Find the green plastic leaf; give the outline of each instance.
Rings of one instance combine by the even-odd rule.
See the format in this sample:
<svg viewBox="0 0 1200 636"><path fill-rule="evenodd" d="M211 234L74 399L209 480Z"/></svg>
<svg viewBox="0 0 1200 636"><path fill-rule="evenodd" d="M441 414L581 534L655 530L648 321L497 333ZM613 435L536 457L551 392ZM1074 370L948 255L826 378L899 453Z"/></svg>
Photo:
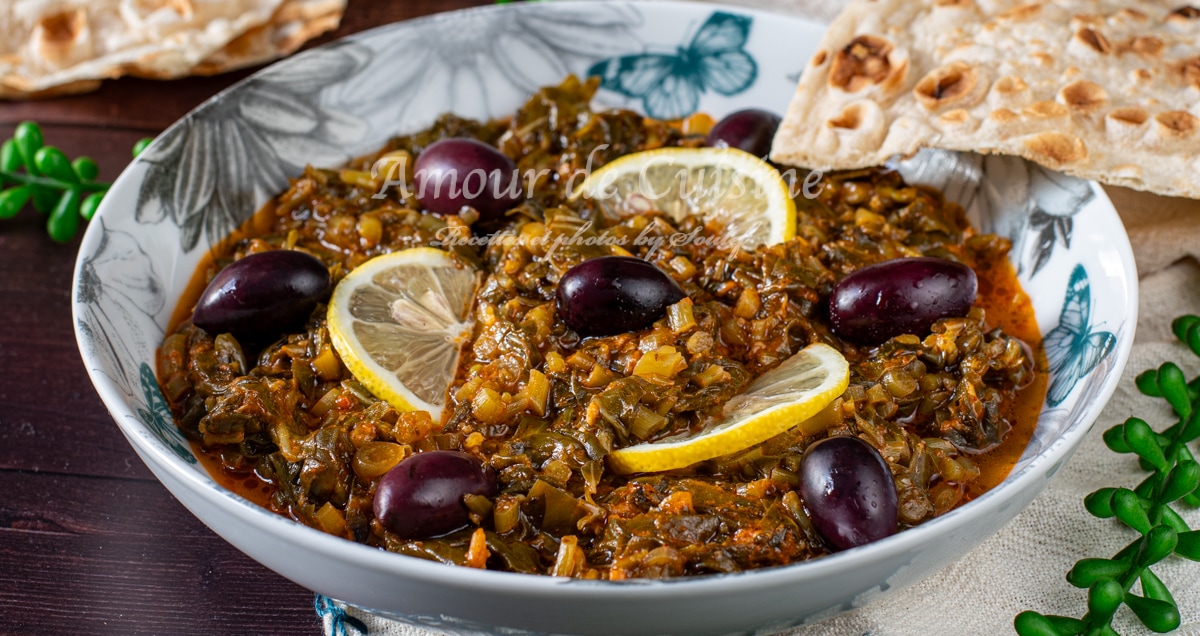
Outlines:
<svg viewBox="0 0 1200 636"><path fill-rule="evenodd" d="M23 208L30 198L32 194L32 189L26 186L13 188L0 193L0 219L12 218Z"/></svg>
<svg viewBox="0 0 1200 636"><path fill-rule="evenodd" d="M1188 329L1186 343L1193 353L1200 356L1200 324L1194 324Z"/></svg>
<svg viewBox="0 0 1200 636"><path fill-rule="evenodd" d="M1162 483L1162 475L1158 472L1153 472L1136 487L1133 491L1141 498L1147 501L1153 497L1160 487ZM1144 505L1143 508L1148 508L1148 505Z"/></svg>
<svg viewBox="0 0 1200 636"><path fill-rule="evenodd" d="M142 138L135 143L132 150L132 156L136 158L154 141L153 138Z"/></svg>
<svg viewBox="0 0 1200 636"><path fill-rule="evenodd" d="M1125 428L1123 424L1118 424L1104 431L1102 438L1107 447L1114 452L1119 453L1127 453L1132 452L1131 448L1126 442L1124 436L1125 432Z"/></svg>
<svg viewBox="0 0 1200 636"><path fill-rule="evenodd" d="M1178 415L1184 418L1190 417L1192 408L1186 379L1181 369L1171 361L1160 366L1158 370L1158 384L1163 396L1167 400Z"/></svg>
<svg viewBox="0 0 1200 636"><path fill-rule="evenodd" d="M1200 437L1200 411L1196 411L1186 420L1181 431L1179 432L1178 439L1183 443L1191 442Z"/></svg>
<svg viewBox="0 0 1200 636"><path fill-rule="evenodd" d="M1200 316L1188 314L1179 317L1173 320L1171 324L1172 331L1179 340L1186 343L1188 339L1187 335L1189 330L1200 323Z"/></svg>
<svg viewBox="0 0 1200 636"><path fill-rule="evenodd" d="M1177 500L1195 491L1200 482L1200 464L1194 461L1187 460L1178 463L1170 472L1162 489L1159 501L1165 503Z"/></svg>
<svg viewBox="0 0 1200 636"><path fill-rule="evenodd" d="M1140 497L1128 489L1118 489L1113 495L1112 503L1115 516L1128 526L1143 534L1149 531L1150 527L1148 516L1140 501Z"/></svg>
<svg viewBox="0 0 1200 636"><path fill-rule="evenodd" d="M1140 575L1142 586L1143 595L1149 598L1169 603L1173 606L1177 607L1177 603L1163 582L1147 567Z"/></svg>
<svg viewBox="0 0 1200 636"><path fill-rule="evenodd" d="M1094 558L1088 558L1078 561L1066 575L1066 579L1071 585L1081 588L1089 588L1097 582L1103 579L1117 579L1123 576L1129 567L1128 563L1106 559Z"/></svg>
<svg viewBox="0 0 1200 636"><path fill-rule="evenodd" d="M1183 557L1191 560L1200 561L1200 530L1195 530L1187 532L1178 533L1175 549L1175 553Z"/></svg>
<svg viewBox="0 0 1200 636"><path fill-rule="evenodd" d="M69 184L78 183L79 179L66 155L56 147L50 146L44 146L36 151L34 158L34 163L41 175Z"/></svg>
<svg viewBox="0 0 1200 636"><path fill-rule="evenodd" d="M1112 505L1112 496L1116 490L1115 488L1102 488L1086 496L1084 500L1085 508L1094 516L1101 518L1110 518L1114 516Z"/></svg>
<svg viewBox="0 0 1200 636"><path fill-rule="evenodd" d="M1127 593L1124 598L1125 602L1144 625L1155 632L1166 633L1178 628L1181 622L1181 617L1176 607L1171 603L1150 598L1141 597L1132 593Z"/></svg>
<svg viewBox="0 0 1200 636"><path fill-rule="evenodd" d="M1144 394L1153 397L1163 397L1158 386L1157 371L1152 369L1145 371L1137 376L1135 380L1135 384L1139 391Z"/></svg>
<svg viewBox="0 0 1200 636"><path fill-rule="evenodd" d="M24 163L19 151L14 140L10 139L0 145L0 170L7 172L15 172L24 167Z"/></svg>
<svg viewBox="0 0 1200 636"><path fill-rule="evenodd" d="M1179 534L1191 531L1190 527L1174 509L1169 506L1160 506L1161 522L1170 526Z"/></svg>
<svg viewBox="0 0 1200 636"><path fill-rule="evenodd" d="M1158 562L1173 552L1178 540L1178 536L1174 529L1166 525L1159 525L1154 527L1147 532L1135 560L1138 567L1145 567Z"/></svg>
<svg viewBox="0 0 1200 636"><path fill-rule="evenodd" d="M31 187L33 192L32 201L34 208L39 212L45 214L53 210L59 201L62 195L61 191L52 188L35 185Z"/></svg>
<svg viewBox="0 0 1200 636"><path fill-rule="evenodd" d="M40 127L34 122L27 121L21 123L16 127L13 139L27 170L36 175L36 169L34 165L34 155L44 144L44 138Z"/></svg>
<svg viewBox="0 0 1200 636"><path fill-rule="evenodd" d="M37 153L43 146L42 134L40 128L34 122L24 122L18 126L16 134L14 138L21 155L26 172L32 176L42 176L35 159ZM38 185L34 185L32 200L35 209L43 214L51 212L61 199L62 192L52 187Z"/></svg>
<svg viewBox="0 0 1200 636"><path fill-rule="evenodd" d="M1090 587L1088 597L1088 608L1090 613L1106 621L1111 618L1122 602L1124 597L1124 591L1119 583L1112 579L1104 579L1095 583Z"/></svg>
<svg viewBox="0 0 1200 636"><path fill-rule="evenodd" d="M1159 470L1165 470L1167 466L1166 459L1162 448L1158 442L1157 435L1145 421L1131 416L1123 425L1123 435L1125 443L1133 452ZM1160 385L1162 374L1160 370Z"/></svg>
<svg viewBox="0 0 1200 636"><path fill-rule="evenodd" d="M74 160L71 164L73 171L80 181L87 182L95 181L99 174L99 167L97 163L89 157L83 156Z"/></svg>
<svg viewBox="0 0 1200 636"><path fill-rule="evenodd" d="M1067 636L1076 636L1084 633L1087 628L1087 624L1083 621L1077 618L1054 615L1047 615L1045 616L1057 630L1057 633Z"/></svg>
<svg viewBox="0 0 1200 636"><path fill-rule="evenodd" d="M1033 611L1025 611L1017 615L1014 621L1014 626L1015 630L1019 636L1063 636L1063 633L1059 631L1049 618Z"/></svg>
<svg viewBox="0 0 1200 636"><path fill-rule="evenodd" d="M80 207L80 216L84 219L90 221L94 216L103 198L104 193L97 192L90 195L83 200Z"/></svg>
<svg viewBox="0 0 1200 636"><path fill-rule="evenodd" d="M64 192L48 218L46 225L47 231L51 239L59 243L67 243L74 237L79 225L79 218L80 192L76 188Z"/></svg>

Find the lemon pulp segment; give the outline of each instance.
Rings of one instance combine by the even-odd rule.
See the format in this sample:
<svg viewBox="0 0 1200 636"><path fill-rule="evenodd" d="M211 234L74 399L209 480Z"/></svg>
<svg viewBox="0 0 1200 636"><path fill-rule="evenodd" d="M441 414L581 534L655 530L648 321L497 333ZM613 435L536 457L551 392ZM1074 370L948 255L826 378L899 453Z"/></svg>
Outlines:
<svg viewBox="0 0 1200 636"><path fill-rule="evenodd" d="M734 148L662 148L627 155L603 166L588 176L571 196L576 199L582 197L595 199L606 215L619 218L654 210L661 211L677 223L689 216L700 217L706 224L714 223L722 229L724 236L737 241L745 249L786 241L795 236L796 208L787 183L774 167L752 154Z"/></svg>
<svg viewBox="0 0 1200 636"><path fill-rule="evenodd" d="M448 253L432 248L415 248L376 257L357 267L338 284L329 303L327 321L333 346L353 375L374 394L400 410L428 410L438 421L445 405L448 388L456 373L462 341L470 335L472 325L468 318L478 278L477 273L456 262Z"/></svg>

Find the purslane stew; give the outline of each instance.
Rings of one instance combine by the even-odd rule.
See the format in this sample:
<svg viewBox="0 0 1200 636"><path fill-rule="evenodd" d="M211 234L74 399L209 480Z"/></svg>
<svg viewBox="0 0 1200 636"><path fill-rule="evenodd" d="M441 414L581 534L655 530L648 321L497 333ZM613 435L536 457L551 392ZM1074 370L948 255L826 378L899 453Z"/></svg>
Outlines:
<svg viewBox="0 0 1200 636"><path fill-rule="evenodd" d="M656 578L742 571L821 557L842 546L813 522L829 516L802 497L806 450L825 438L858 438L870 452L890 474L897 516L891 533L936 518L1004 479L1029 439L1045 394L1045 368L1032 307L1007 260L1008 240L972 230L960 206L883 168L824 174L806 196L797 192L795 239L745 250L715 240L635 245L634 236L717 236L722 229L689 217L677 222L656 210L614 219L590 199L571 199L566 177L636 152L663 147L704 147L711 122L696 116L682 123L651 120L631 111L592 109L595 82L571 79L542 89L510 118L480 123L445 114L429 130L394 138L378 152L341 169L309 168L204 262L159 352L158 377L175 419L213 475L223 484L272 511L349 540L444 563L516 572L600 579ZM498 230L509 235L501 241L460 241L445 250L481 277L470 311L473 323L439 420L424 411L400 412L354 377L332 346L326 314L327 290L316 284L303 321L272 320L268 328L213 333L194 324L192 312L205 285L232 264L251 255L288 249L315 257L334 284L374 256ZM833 346L849 364L849 387L819 414L820 427L796 427L759 444L677 470L622 475L605 461L612 451L701 430L755 379L814 342ZM918 258L970 270L978 280L975 301L964 313L936 320L927 330L868 342L831 323L830 299L839 283L866 267ZM454 138L476 139L511 159L521 173L546 169L503 213L460 207L448 214L395 187L377 200L381 177L371 171L382 158L416 159L436 141ZM642 258L676 283L685 297L646 326L607 335L582 335L568 326L555 295L566 272L583 262L611 255ZM385 506L387 514L410 522L380 521L377 491L384 476L419 456L472 463L478 479L453 497L462 521L422 535L419 516ZM546 250L552 236L621 238L621 248L575 240ZM649 374L633 372L644 357L670 354L669 368ZM888 283L887 271L862 278ZM324 271L303 274L319 283Z"/></svg>

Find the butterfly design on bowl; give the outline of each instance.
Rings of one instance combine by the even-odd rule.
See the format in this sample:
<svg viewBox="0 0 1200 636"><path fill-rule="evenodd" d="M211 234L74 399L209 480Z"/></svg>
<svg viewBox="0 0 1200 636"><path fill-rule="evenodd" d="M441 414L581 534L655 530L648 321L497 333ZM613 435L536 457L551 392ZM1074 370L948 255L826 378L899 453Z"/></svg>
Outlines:
<svg viewBox="0 0 1200 636"><path fill-rule="evenodd" d="M1073 270L1068 284L1058 326L1047 333L1043 341L1050 368L1051 380L1046 402L1051 406L1057 406L1065 401L1079 380L1088 374L1113 351L1117 339L1110 331L1093 331L1091 327L1091 300L1090 283L1086 270L1082 264L1077 264Z"/></svg>
<svg viewBox="0 0 1200 636"><path fill-rule="evenodd" d="M642 101L642 110L649 116L661 119L680 119L697 111L702 94L709 90L728 96L743 92L753 84L758 74L758 66L753 57L744 50L752 24L752 17L718 11L711 15L685 45L680 45L674 53L645 52L609 58L592 65L586 74L601 77L602 88Z"/></svg>

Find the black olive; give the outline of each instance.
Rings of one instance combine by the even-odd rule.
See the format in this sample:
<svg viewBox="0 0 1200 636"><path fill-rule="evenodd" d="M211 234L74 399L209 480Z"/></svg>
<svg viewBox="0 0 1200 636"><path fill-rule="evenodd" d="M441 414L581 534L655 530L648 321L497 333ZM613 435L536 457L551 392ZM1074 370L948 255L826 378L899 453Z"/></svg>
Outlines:
<svg viewBox="0 0 1200 636"><path fill-rule="evenodd" d="M320 260L306 253L290 250L277 250L249 255L231 264L216 275L202 294L193 314L192 323L212 334L231 333L237 336L255 338L279 334L290 328L302 325L319 302L329 296L331 281L328 270Z"/></svg>
<svg viewBox="0 0 1200 636"><path fill-rule="evenodd" d="M603 336L634 331L645 328L664 316L668 306L681 300L687 295L672 278L652 264L642 259L620 256L606 256L588 260L573 267L565 273L559 283L556 297L558 314L571 329L584 336Z"/></svg>

